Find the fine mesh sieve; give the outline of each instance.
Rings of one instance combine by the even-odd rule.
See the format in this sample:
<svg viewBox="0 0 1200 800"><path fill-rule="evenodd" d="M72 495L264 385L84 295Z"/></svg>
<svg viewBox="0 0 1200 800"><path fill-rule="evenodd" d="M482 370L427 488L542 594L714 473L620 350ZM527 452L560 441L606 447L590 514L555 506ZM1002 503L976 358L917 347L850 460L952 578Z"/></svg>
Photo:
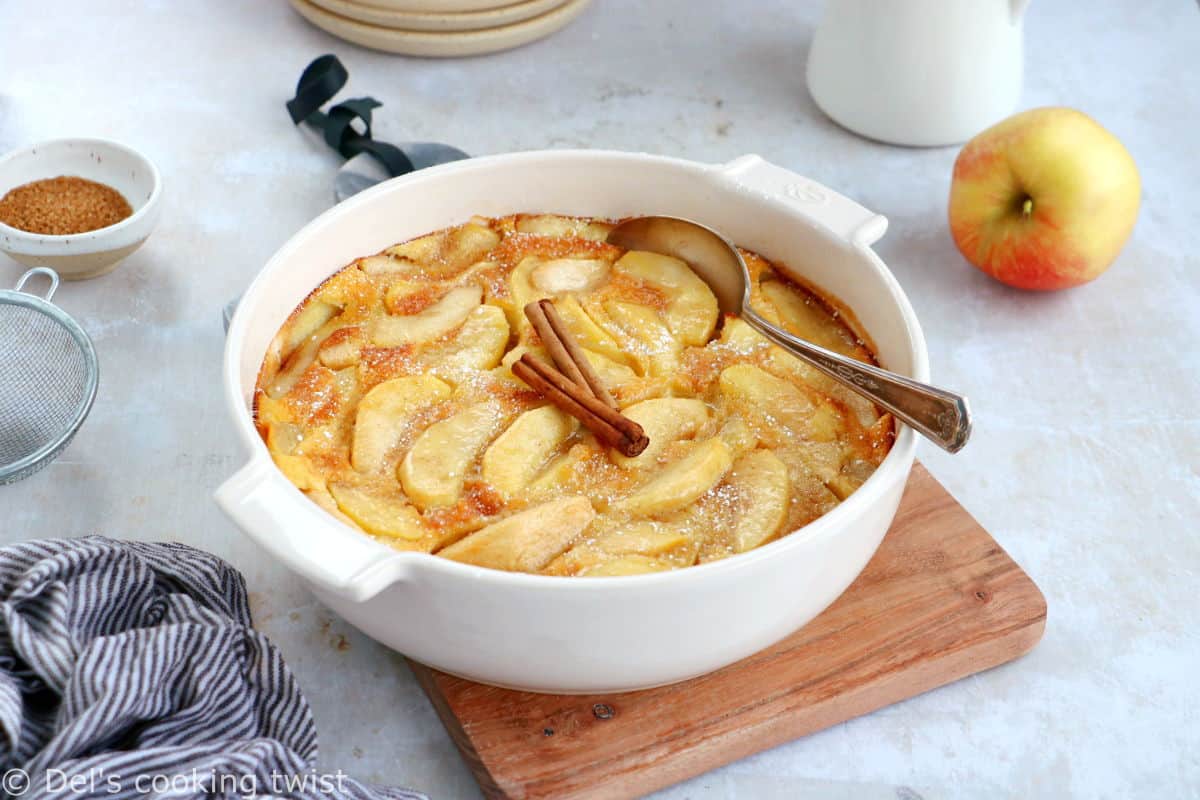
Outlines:
<svg viewBox="0 0 1200 800"><path fill-rule="evenodd" d="M58 275L49 268L37 267L23 274L13 290L0 290L0 484L11 483L29 476L51 462L69 443L91 408L98 387L98 362L92 343L80 326L50 301L58 285ZM43 298L21 290L34 274L49 278L50 284Z"/></svg>

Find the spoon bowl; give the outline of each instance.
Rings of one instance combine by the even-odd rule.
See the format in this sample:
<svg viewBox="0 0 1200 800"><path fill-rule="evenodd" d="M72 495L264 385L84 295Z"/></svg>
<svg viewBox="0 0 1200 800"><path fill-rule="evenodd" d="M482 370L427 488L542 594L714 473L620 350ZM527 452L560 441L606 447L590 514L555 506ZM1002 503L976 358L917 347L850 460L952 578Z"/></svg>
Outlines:
<svg viewBox="0 0 1200 800"><path fill-rule="evenodd" d="M660 253L682 259L712 290L721 312L738 316L770 341L887 410L948 452L957 452L967 443L971 429L971 415L966 397L847 357L792 335L759 315L750 304L750 277L745 261L732 243L713 229L690 220L667 216L646 216L629 219L616 226L607 237L607 242L629 250L640 250Z"/></svg>

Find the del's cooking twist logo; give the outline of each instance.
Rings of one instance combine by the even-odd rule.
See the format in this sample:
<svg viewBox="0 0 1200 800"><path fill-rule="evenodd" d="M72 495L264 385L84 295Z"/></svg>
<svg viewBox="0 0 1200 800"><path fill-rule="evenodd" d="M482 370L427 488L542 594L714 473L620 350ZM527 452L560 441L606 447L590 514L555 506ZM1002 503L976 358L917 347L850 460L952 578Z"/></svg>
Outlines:
<svg viewBox="0 0 1200 800"><path fill-rule="evenodd" d="M288 796L307 793L320 794L342 793L347 776L340 770L333 773L306 772L292 773L237 774L195 769L167 774L121 774L99 767L71 773L60 769L48 769L35 775L18 768L7 770L0 779L0 788L8 797L19 797L33 790L40 794L60 797L117 795L136 796L195 794L249 798L266 795Z"/></svg>

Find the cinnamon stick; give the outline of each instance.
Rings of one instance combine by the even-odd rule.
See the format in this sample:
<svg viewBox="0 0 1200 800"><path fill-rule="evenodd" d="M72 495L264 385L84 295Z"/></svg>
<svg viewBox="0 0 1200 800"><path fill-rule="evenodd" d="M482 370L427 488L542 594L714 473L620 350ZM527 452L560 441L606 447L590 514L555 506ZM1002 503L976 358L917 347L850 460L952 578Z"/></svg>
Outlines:
<svg viewBox="0 0 1200 800"><path fill-rule="evenodd" d="M532 301L525 306L524 313L538 334L547 352L556 366L568 379L584 387L590 387L578 365L572 356L565 341L557 334L549 320L547 307L550 313L555 313L552 304L547 301L545 306L542 301Z"/></svg>
<svg viewBox="0 0 1200 800"><path fill-rule="evenodd" d="M546 299L539 303L550 328L555 336L561 343L568 356L582 375L583 381L591 390L593 395L615 411L618 407L616 401L610 394L581 348L571 336L551 300Z"/></svg>
<svg viewBox="0 0 1200 800"><path fill-rule="evenodd" d="M560 409L576 418L593 432L602 443L618 450L626 456L633 457L644 451L649 441L640 425L607 406L591 395L587 388L571 381L555 368L527 353L511 366L513 374L539 392Z"/></svg>
<svg viewBox="0 0 1200 800"><path fill-rule="evenodd" d="M618 409L616 401L608 391L581 349L567 330L552 301L544 299L526 304L524 312L537 332L551 358L560 371L568 378L612 409Z"/></svg>

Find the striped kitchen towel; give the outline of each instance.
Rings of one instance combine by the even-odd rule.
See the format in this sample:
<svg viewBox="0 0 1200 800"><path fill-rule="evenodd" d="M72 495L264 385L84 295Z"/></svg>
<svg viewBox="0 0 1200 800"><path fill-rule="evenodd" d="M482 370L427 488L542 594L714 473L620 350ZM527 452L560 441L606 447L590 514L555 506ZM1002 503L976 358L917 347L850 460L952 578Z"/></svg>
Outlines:
<svg viewBox="0 0 1200 800"><path fill-rule="evenodd" d="M9 796L46 798L227 797L349 798L355 800L412 800L424 796L407 790L367 787L341 774L316 772L317 740L309 705L275 647L252 627L243 576L217 557L180 544L127 542L91 537L27 542L0 549L0 789Z"/></svg>

